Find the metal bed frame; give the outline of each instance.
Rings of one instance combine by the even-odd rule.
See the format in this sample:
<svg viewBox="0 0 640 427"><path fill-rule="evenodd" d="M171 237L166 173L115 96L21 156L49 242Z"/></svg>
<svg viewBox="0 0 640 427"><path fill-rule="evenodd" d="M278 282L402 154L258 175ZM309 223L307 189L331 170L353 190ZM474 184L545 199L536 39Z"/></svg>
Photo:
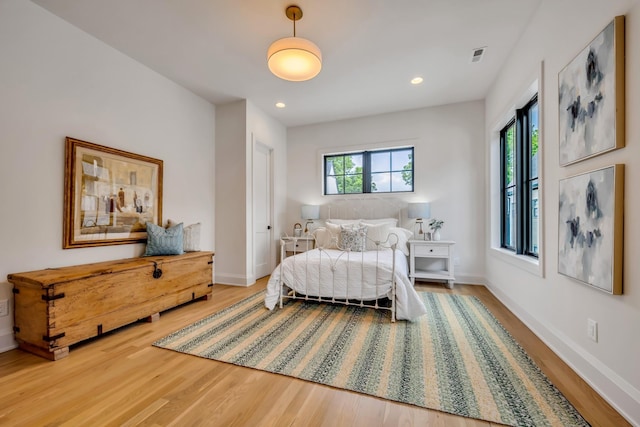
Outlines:
<svg viewBox="0 0 640 427"><path fill-rule="evenodd" d="M328 280L332 280L331 295L308 295L308 292L295 291L295 283L291 283L292 286L287 285L284 280L283 261L287 258L285 249L286 239L280 238L281 251L280 274L280 308L282 308L285 299L302 300L371 308L381 310L387 310L391 312L391 321L396 322L396 285L395 272L396 250L398 239L395 234L391 233L385 242L375 241L367 238L367 242L374 242L376 247L375 280L376 295L380 294L379 289L387 284L386 279L379 276L379 251L386 249L392 249L392 263L390 280L391 288L390 298L391 303L390 307L380 304L381 296L373 300L363 300L360 296L365 286L364 268L365 264L364 257L365 252L357 252L338 247L340 254L332 257L324 247L316 247L320 252L320 258L318 272L318 284ZM349 268L347 268L347 293L346 298L335 298L335 278L334 274L336 262L344 256L348 264L359 263L361 271L360 293L351 297L349 293L350 278L349 273ZM293 262L294 264L292 281L303 284L298 289L308 289L307 285L310 272L308 266L309 251L297 253L295 249L298 237L287 237L289 241L294 240ZM299 260L305 263L304 277L296 277L295 263ZM322 268L322 262L328 262L334 264L330 266L331 276L327 278L323 277ZM317 244L316 236L312 234L315 243ZM285 292L285 285L291 291Z"/></svg>

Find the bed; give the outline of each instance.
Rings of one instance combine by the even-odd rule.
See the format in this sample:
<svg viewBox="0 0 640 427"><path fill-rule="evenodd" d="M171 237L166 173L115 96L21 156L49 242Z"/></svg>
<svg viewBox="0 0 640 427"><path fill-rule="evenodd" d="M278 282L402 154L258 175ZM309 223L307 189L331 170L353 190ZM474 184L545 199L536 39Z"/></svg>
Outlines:
<svg viewBox="0 0 640 427"><path fill-rule="evenodd" d="M358 306L390 311L392 320L414 320L427 311L411 283L408 275L407 240L413 234L406 229L395 227L396 219L356 220L330 222L314 231L315 248L310 250L287 257L284 248L285 240L281 241L281 262L274 270L268 282L264 305L272 311L278 304L281 308L286 299L298 299Z"/></svg>

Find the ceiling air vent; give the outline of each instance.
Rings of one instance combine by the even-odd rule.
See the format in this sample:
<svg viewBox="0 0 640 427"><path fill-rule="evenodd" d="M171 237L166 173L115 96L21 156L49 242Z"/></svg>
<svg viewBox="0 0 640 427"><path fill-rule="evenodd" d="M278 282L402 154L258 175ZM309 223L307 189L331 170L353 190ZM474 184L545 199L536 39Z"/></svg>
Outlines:
<svg viewBox="0 0 640 427"><path fill-rule="evenodd" d="M479 48L473 49L472 54L470 61L472 63L477 63L481 61L487 48L487 46Z"/></svg>

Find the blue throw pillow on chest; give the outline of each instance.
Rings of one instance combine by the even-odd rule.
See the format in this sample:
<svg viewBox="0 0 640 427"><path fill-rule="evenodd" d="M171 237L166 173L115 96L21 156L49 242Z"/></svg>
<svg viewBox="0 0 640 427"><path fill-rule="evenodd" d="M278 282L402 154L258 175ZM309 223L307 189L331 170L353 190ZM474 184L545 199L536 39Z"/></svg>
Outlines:
<svg viewBox="0 0 640 427"><path fill-rule="evenodd" d="M147 234L147 244L144 256L169 255L179 255L183 253L183 222L172 227L166 229L150 222L146 222Z"/></svg>

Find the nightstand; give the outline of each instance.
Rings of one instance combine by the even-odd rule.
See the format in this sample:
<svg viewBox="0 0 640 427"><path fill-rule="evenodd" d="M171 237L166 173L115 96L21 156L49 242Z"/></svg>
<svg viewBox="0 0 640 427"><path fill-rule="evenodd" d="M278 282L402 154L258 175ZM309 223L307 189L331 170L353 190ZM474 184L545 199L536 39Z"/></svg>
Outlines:
<svg viewBox="0 0 640 427"><path fill-rule="evenodd" d="M315 241L314 237L310 236L303 236L299 237L283 237L282 240L286 243L284 244L286 255L288 256L294 254L301 253L313 249L315 245Z"/></svg>
<svg viewBox="0 0 640 427"><path fill-rule="evenodd" d="M455 278L454 277L453 248L455 241L439 241L409 240L410 252L410 276L412 284L415 285L415 279L428 279L441 281L445 281L449 289L453 288Z"/></svg>

